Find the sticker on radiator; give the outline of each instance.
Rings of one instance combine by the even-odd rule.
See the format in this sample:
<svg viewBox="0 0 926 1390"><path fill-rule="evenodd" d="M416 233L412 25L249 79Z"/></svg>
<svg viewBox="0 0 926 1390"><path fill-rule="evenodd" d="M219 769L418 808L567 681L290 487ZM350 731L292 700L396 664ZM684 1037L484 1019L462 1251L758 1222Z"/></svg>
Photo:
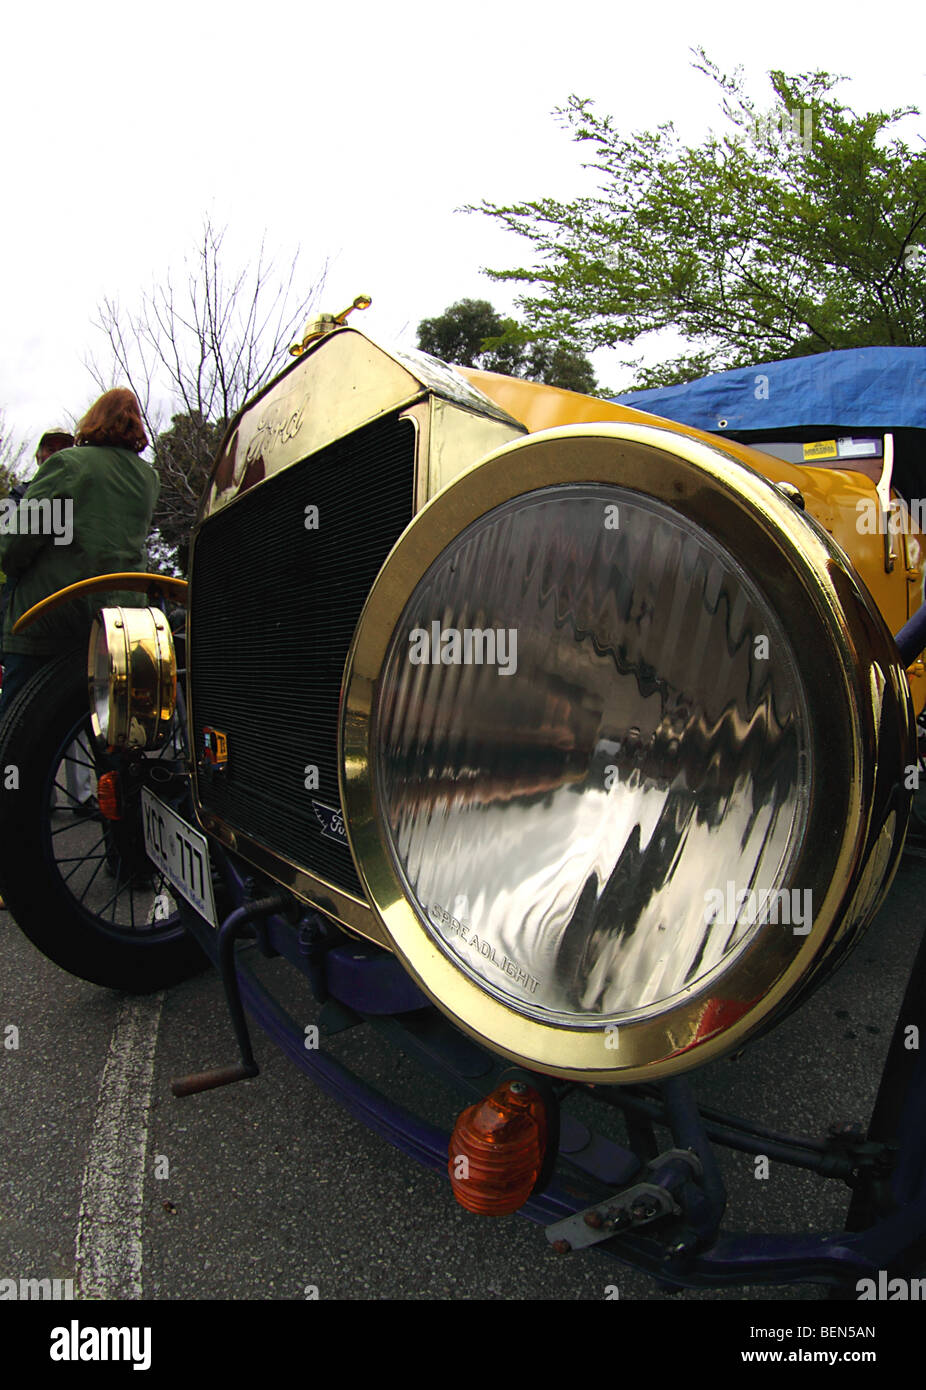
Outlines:
<svg viewBox="0 0 926 1390"><path fill-rule="evenodd" d="M322 836L336 841L344 845L348 844L343 814L340 808L333 808L313 799L312 805L318 820L322 828Z"/></svg>
<svg viewBox="0 0 926 1390"><path fill-rule="evenodd" d="M209 726L203 726L203 749L205 763L224 768L228 761L227 737L225 733Z"/></svg>

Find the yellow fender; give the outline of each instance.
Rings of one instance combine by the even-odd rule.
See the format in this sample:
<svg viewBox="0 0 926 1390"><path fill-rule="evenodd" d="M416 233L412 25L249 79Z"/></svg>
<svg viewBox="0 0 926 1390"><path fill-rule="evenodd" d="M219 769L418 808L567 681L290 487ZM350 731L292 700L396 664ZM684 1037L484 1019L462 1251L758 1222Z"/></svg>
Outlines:
<svg viewBox="0 0 926 1390"><path fill-rule="evenodd" d="M144 572L121 572L98 576L77 582L48 596L33 606L20 617L12 629L14 635L21 632L39 617L75 597L96 590L124 590L148 592L150 602L162 596L171 598L185 606L187 600L188 582L174 577Z"/></svg>

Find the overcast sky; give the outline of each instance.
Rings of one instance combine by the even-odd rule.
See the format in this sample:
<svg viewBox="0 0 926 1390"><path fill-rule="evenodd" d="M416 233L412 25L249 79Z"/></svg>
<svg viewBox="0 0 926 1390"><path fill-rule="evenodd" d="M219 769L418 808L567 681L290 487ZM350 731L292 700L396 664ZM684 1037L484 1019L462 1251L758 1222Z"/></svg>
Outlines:
<svg viewBox="0 0 926 1390"><path fill-rule="evenodd" d="M473 0L453 7L329 0L255 0L38 3L5 8L0 53L4 183L0 403L10 426L31 440L47 425L82 412L98 392L82 361L90 351L105 355L105 342L92 323L104 295L133 309L152 282L193 252L205 213L227 230L228 263L239 266L255 254L262 236L282 264L298 249L306 288L329 266L322 307L337 312L361 290L373 295L374 305L359 321L377 337L414 342L416 324L464 295L486 297L507 311L512 293L481 276L481 268L523 261L526 244L481 217L455 211L466 202L574 194L587 185L577 149L550 113L573 92L590 97L626 131L670 121L691 141L725 125L712 82L691 68L690 47L700 43L724 70L743 65L753 94L768 100L767 69L827 69L852 78L837 94L857 110L921 103L926 85L926 23L919 5L768 3L653 3L643 6ZM601 353L594 358L600 377L617 390L629 382Z"/></svg>

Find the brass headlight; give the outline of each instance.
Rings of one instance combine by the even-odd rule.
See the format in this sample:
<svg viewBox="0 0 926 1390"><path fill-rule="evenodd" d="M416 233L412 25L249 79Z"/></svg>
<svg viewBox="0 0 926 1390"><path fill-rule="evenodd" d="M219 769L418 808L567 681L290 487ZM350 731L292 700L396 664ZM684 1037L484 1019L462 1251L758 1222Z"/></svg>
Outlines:
<svg viewBox="0 0 926 1390"><path fill-rule="evenodd" d="M168 737L176 703L177 670L172 635L165 615L158 609L148 607L102 608L92 627L88 658L88 674L92 726L95 737L111 749L158 749Z"/></svg>
<svg viewBox="0 0 926 1390"><path fill-rule="evenodd" d="M641 1081L685 1070L739 1044L785 1007L869 920L896 866L910 805L901 773L914 758L910 697L893 639L841 550L768 482L721 450L651 426L615 425L550 430L501 449L435 497L401 538L369 595L348 663L342 729L342 801L358 871L397 952L422 987L459 1025L510 1059L556 1075L595 1081Z"/></svg>

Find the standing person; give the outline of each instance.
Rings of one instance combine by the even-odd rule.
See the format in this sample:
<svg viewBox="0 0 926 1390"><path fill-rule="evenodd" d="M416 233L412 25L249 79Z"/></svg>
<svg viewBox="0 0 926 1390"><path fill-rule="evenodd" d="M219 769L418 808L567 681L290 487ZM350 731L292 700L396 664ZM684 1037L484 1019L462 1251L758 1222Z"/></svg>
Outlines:
<svg viewBox="0 0 926 1390"><path fill-rule="evenodd" d="M38 472L53 454L74 445L74 436L67 431L56 427L45 432L40 439L35 452L35 460ZM3 621L13 587L13 582L7 577L0 592L0 636L2 636ZM24 496L28 487L28 483L16 483L10 488L9 498L18 504ZM0 650L0 659L2 659L2 650Z"/></svg>
<svg viewBox="0 0 926 1390"><path fill-rule="evenodd" d="M43 433L36 450L35 458L39 471L53 454L65 449L73 447L75 442L74 436L70 432L55 426Z"/></svg>
<svg viewBox="0 0 926 1390"><path fill-rule="evenodd" d="M4 679L0 699L0 716L27 681L53 657L73 652L75 660L85 660L90 628L97 608L111 604L138 605L145 597L135 594L94 594L78 597L44 615L21 634L12 636L12 627L21 615L42 599L74 582L107 572L145 570L145 545L160 484L154 469L138 456L148 444L137 399L130 390L119 388L108 391L93 404L76 428L76 445L53 452L29 486L20 505L18 530L0 538L0 565L14 585L3 626ZM47 502L46 508L28 505Z"/></svg>
<svg viewBox="0 0 926 1390"><path fill-rule="evenodd" d="M93 790L91 771L82 761L78 762L75 757L67 760L65 771L66 796L68 804L78 813L87 814L92 804ZM35 452L35 460L38 473L49 459L57 452L74 446L74 436L68 431L60 427L53 427L42 434ZM3 620L14 585L12 579L6 579L0 592L0 635L2 631ZM18 505L27 491L28 483L22 482L11 487L8 497ZM62 792L56 792L56 796L60 799Z"/></svg>

